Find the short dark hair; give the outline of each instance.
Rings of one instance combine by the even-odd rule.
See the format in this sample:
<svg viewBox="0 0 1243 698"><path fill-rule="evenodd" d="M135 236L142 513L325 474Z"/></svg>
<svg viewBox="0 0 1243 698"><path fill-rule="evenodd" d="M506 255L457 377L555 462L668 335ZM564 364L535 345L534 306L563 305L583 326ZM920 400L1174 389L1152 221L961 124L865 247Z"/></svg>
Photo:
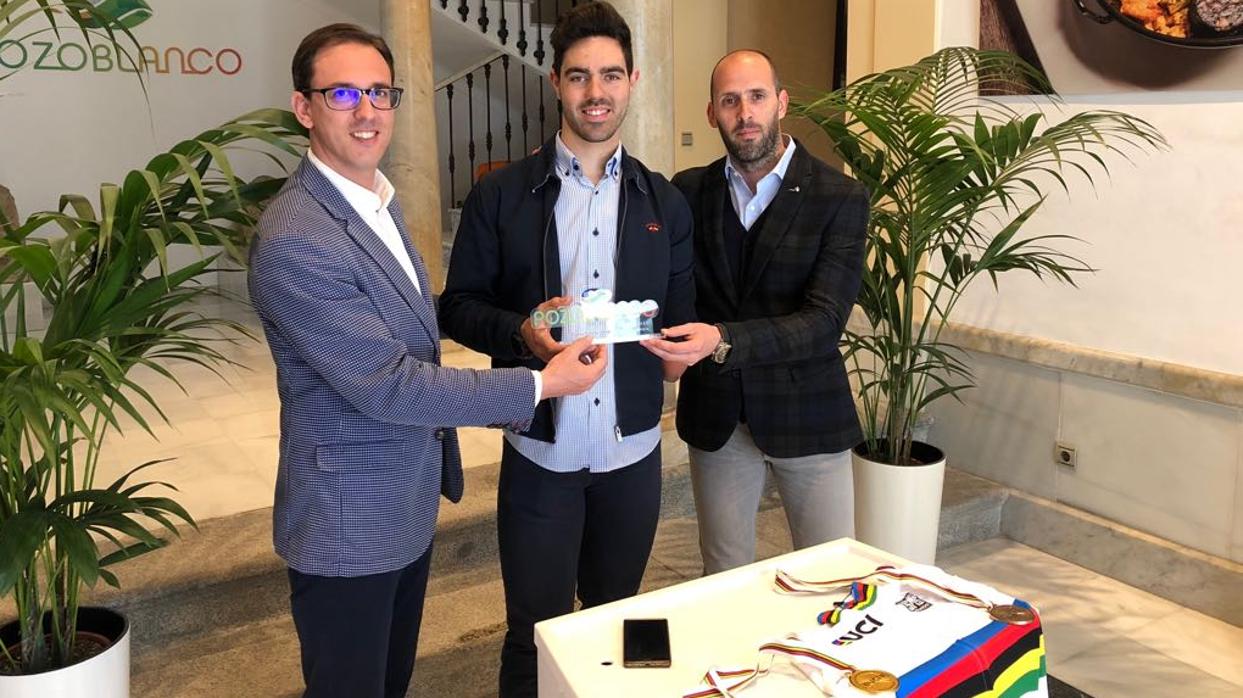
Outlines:
<svg viewBox="0 0 1243 698"><path fill-rule="evenodd" d="M337 45L350 43L373 47L383 57L390 71L390 79L395 79L394 62L392 52L382 37L371 33L359 26L347 23L336 23L319 28L304 37L295 52L292 62L292 76L293 86L296 91L304 91L312 88L311 81L313 76L314 62L320 52Z"/></svg>
<svg viewBox="0 0 1243 698"><path fill-rule="evenodd" d="M554 51L552 68L553 72L559 74L565 53L576 43L581 40L593 37L602 37L614 39L620 44L628 73L633 73L633 58L630 28L614 7L607 2L598 1L580 4L569 9L560 16L551 34L550 41Z"/></svg>

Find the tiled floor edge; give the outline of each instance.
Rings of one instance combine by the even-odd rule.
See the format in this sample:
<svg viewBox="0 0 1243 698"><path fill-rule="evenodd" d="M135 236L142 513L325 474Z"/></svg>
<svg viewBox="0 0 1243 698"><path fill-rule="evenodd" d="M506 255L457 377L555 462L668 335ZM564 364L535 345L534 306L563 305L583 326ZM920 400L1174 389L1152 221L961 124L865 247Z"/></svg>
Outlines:
<svg viewBox="0 0 1243 698"><path fill-rule="evenodd" d="M1074 508L1022 492L1012 491L1002 510L1001 533L1011 539L1223 621L1243 628L1243 564L1203 553Z"/></svg>

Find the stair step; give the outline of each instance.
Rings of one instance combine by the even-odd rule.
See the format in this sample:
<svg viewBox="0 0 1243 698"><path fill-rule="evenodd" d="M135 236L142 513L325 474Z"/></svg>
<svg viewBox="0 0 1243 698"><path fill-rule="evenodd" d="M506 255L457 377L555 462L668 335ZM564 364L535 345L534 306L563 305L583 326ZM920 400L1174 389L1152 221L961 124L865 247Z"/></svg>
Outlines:
<svg viewBox="0 0 1243 698"><path fill-rule="evenodd" d="M132 673L133 695L167 698L204 698L208 696L259 695L294 696L301 686L296 632L286 610L278 614L234 625L210 628L197 636L184 636L135 652ZM410 696L495 696L500 649L504 634L504 597L496 560L484 568L447 575L432 571ZM693 579L701 574L694 518L662 519L641 590L646 591ZM757 526L760 533L756 554L765 558L789 551L789 538L767 533L785 525L781 509L762 510Z"/></svg>

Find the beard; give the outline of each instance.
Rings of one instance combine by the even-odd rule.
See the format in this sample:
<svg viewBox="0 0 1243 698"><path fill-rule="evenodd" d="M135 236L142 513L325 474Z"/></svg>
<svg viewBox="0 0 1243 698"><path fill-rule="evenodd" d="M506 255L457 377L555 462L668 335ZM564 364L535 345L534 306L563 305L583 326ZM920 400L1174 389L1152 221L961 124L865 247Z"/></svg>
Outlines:
<svg viewBox="0 0 1243 698"><path fill-rule="evenodd" d="M764 164L776 159L776 155L781 136L779 126L779 120L775 117L769 124L764 125L753 122L735 127L734 132L728 132L723 128L719 129L726 149L736 166L745 170L753 170ZM734 134L742 128L759 125L761 129L761 137L753 141L743 141L735 139Z"/></svg>
<svg viewBox="0 0 1243 698"><path fill-rule="evenodd" d="M619 110L612 100L597 100L576 105L573 109L567 108L563 109L563 116L571 131L582 141L590 143L599 143L606 142L613 138L623 123L626 113L627 105L623 104ZM613 111L611 118L603 122L597 123L588 122L581 118L580 109L587 109L592 107L606 107Z"/></svg>

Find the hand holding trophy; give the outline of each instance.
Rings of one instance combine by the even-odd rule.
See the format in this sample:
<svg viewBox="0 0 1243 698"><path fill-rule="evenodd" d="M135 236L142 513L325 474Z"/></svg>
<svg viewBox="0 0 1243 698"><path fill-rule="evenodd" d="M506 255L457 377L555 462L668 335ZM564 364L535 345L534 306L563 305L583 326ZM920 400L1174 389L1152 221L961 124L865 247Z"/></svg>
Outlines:
<svg viewBox="0 0 1243 698"><path fill-rule="evenodd" d="M547 363L565 347L552 337L550 330L552 326L541 323L537 326L534 321L535 318L543 318L550 313L555 313L561 308L571 305L572 299L568 296L557 296L547 300L537 306L523 323L520 329L521 338L531 353L542 361Z"/></svg>
<svg viewBox="0 0 1243 698"><path fill-rule="evenodd" d="M526 328L530 326L532 335L539 337L546 335L551 340L550 330L554 327L573 330L576 335L591 335L596 344L610 344L639 341L661 336L655 329L655 318L659 313L659 307L655 300L612 302L612 292L606 289L587 289L579 302L571 302L565 297L550 299L536 308L523 326L526 340ZM535 347L528 341L528 345L535 351Z"/></svg>

